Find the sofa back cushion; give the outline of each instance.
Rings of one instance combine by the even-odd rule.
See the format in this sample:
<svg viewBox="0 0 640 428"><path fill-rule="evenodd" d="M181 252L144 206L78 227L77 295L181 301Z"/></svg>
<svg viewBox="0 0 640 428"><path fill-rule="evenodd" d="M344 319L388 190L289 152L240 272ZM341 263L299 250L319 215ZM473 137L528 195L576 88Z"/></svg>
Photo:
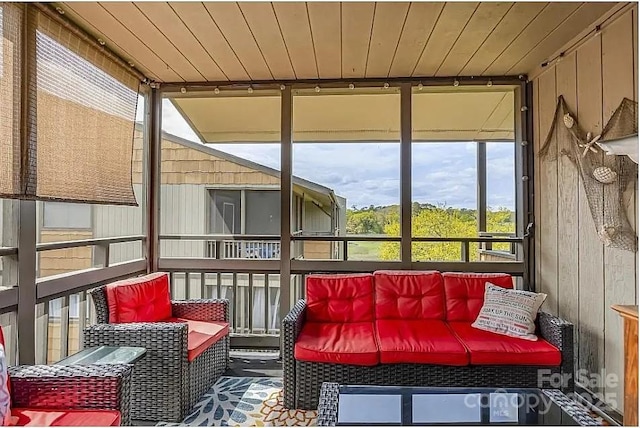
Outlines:
<svg viewBox="0 0 640 428"><path fill-rule="evenodd" d="M156 322L166 320L172 316L168 273L158 272L144 276L111 283L105 287L109 314L109 323L142 322Z"/></svg>
<svg viewBox="0 0 640 428"><path fill-rule="evenodd" d="M476 320L484 301L484 296L486 283L489 282L497 286L505 288L513 288L513 280L511 276L507 274L454 273L448 272L443 274L445 295L446 303L446 319L449 321L465 321L472 322Z"/></svg>
<svg viewBox="0 0 640 428"><path fill-rule="evenodd" d="M376 319L397 320L445 320L445 300L443 279L441 273L437 271L378 271L374 273L375 305Z"/></svg>
<svg viewBox="0 0 640 428"><path fill-rule="evenodd" d="M373 274L365 274L317 275L307 275L306 284L306 296L307 302L306 319L310 322L330 322L341 323L373 321L374 315Z"/></svg>

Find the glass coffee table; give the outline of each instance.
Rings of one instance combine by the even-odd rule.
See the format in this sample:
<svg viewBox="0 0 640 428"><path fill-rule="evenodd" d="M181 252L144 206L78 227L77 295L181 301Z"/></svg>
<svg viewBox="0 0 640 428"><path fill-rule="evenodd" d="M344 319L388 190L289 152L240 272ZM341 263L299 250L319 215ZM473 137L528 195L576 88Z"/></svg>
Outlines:
<svg viewBox="0 0 640 428"><path fill-rule="evenodd" d="M600 421L592 417L585 408L574 401L558 390L545 389L491 388L445 388L386 386L351 386L334 383L323 383L321 390L318 411L318 426L360 426L461 425L585 425L590 426L601 425Z"/></svg>
<svg viewBox="0 0 640 428"><path fill-rule="evenodd" d="M146 355L146 349L141 347L117 347L101 346L88 348L78 352L55 363L55 365L79 365L102 364L134 364Z"/></svg>

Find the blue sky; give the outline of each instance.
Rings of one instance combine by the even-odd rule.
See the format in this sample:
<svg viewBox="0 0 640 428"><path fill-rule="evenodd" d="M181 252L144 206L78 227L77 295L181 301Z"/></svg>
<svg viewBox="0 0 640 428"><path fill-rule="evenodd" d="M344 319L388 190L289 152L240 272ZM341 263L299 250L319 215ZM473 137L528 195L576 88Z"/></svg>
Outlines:
<svg viewBox="0 0 640 428"><path fill-rule="evenodd" d="M346 198L348 206L361 206L398 204L400 199L400 143L294 143L293 174L318 183L333 189L337 194ZM444 204L458 208L476 208L476 145L472 143L448 143L413 143L412 184L413 200L423 203ZM487 147L488 177L488 205L493 208L504 207L514 209L514 190L515 182L513 172L514 145L507 143L489 143ZM278 144L218 144L209 146L279 170L280 156ZM168 100L165 100L163 107L163 130L181 137L200 141Z"/></svg>

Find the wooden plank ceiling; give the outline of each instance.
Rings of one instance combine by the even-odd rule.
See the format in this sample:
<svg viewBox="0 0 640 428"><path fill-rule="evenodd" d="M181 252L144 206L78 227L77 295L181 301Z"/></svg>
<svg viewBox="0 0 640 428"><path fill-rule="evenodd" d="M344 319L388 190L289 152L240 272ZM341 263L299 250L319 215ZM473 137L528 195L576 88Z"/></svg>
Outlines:
<svg viewBox="0 0 640 428"><path fill-rule="evenodd" d="M601 2L331 2L70 2L56 4L70 18L152 79L164 82L239 81L262 80L379 78L398 77L508 75L526 74L620 3Z"/></svg>

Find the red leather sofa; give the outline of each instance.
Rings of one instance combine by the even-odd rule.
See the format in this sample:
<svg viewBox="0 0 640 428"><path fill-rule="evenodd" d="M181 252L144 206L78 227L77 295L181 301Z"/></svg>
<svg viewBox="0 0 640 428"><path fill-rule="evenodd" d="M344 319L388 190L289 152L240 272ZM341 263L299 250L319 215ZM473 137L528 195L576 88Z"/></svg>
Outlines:
<svg viewBox="0 0 640 428"><path fill-rule="evenodd" d="M504 274L451 273L408 271L378 271L373 274L309 275L306 282L306 300L299 300L283 321L284 345L284 392L285 408L316 409L322 382L337 382L342 384L489 387L559 387L573 390L573 325L558 318L540 311L537 322L539 341L530 341L479 330L471 326L482 307L486 281L508 289L513 287L512 276ZM553 383L560 378L557 374L563 375L565 385Z"/></svg>
<svg viewBox="0 0 640 428"><path fill-rule="evenodd" d="M10 394L11 411L10 424L18 426L110 426L129 425L130 386L132 369L131 365L98 365L76 366L23 365L9 367L8 387ZM4 346L4 339L0 328L0 343Z"/></svg>
<svg viewBox="0 0 640 428"><path fill-rule="evenodd" d="M160 272L120 281L94 289L91 293L96 309L97 324L86 328L83 337L85 347L98 346L137 346L147 348L146 356L135 365L132 381L131 419L172 422L180 422L197 401L215 382L228 367L229 359L229 312L228 301L223 299L208 299L172 301L170 297L169 274Z"/></svg>

